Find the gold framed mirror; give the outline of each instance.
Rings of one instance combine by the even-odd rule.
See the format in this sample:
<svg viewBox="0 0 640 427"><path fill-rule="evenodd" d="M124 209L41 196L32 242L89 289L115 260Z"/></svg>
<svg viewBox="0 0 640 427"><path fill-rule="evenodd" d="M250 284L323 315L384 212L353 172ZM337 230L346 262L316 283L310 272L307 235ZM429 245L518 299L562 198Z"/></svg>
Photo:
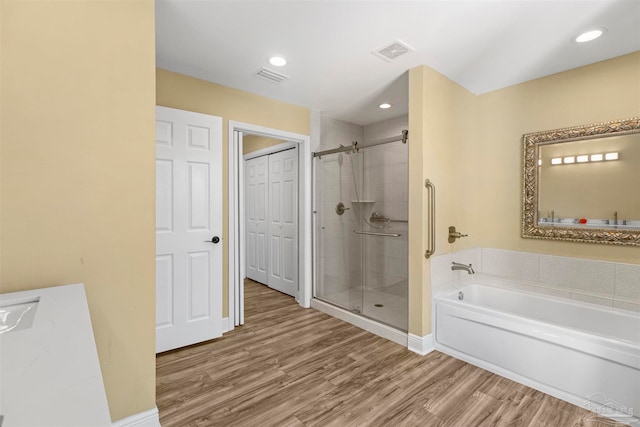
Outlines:
<svg viewBox="0 0 640 427"><path fill-rule="evenodd" d="M532 133L523 135L522 238L548 239L633 246L640 246L640 118L621 120Z"/></svg>

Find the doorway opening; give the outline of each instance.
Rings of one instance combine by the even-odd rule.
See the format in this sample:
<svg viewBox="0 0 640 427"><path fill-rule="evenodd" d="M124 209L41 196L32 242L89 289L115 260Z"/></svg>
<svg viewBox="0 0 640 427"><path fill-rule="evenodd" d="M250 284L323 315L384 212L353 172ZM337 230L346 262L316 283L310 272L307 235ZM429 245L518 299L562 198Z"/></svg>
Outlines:
<svg viewBox="0 0 640 427"><path fill-rule="evenodd" d="M256 137L279 140L281 144L285 144L296 149L298 166L296 204L297 224L297 262L296 271L298 283L295 295L296 300L302 307L309 307L311 298L311 159L310 140L309 136L229 120L228 154L229 158L229 181L228 246L229 250L228 269L228 331L244 323L244 281L247 269L246 242L246 211L244 141L245 136ZM266 148L268 152L273 148Z"/></svg>

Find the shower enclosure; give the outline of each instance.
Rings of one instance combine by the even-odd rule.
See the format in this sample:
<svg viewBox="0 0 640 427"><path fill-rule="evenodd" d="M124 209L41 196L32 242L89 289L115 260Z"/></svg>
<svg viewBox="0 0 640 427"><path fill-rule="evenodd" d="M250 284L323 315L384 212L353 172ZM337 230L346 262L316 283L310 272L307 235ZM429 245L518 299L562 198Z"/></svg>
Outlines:
<svg viewBox="0 0 640 427"><path fill-rule="evenodd" d="M323 151L314 154L314 211L315 265L314 297L318 299L406 332L408 321L408 239L408 147L406 135L402 133L407 127L407 116L363 127L331 119L323 120L321 135Z"/></svg>

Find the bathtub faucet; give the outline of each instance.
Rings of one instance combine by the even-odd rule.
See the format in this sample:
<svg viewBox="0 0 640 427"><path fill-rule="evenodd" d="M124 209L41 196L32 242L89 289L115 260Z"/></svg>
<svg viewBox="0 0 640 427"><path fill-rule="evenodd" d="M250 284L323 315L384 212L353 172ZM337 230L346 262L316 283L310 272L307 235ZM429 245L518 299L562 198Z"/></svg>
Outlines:
<svg viewBox="0 0 640 427"><path fill-rule="evenodd" d="M468 274L474 274L475 272L472 267L472 264L467 265L462 263L452 262L451 269L453 271L458 270L462 270L467 271Z"/></svg>

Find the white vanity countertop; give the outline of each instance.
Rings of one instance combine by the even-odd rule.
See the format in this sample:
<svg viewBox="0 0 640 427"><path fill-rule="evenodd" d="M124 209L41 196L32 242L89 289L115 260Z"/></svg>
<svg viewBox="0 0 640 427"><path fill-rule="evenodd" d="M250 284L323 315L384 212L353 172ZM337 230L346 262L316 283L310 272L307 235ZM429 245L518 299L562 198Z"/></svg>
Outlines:
<svg viewBox="0 0 640 427"><path fill-rule="evenodd" d="M30 426L110 426L111 422L89 313L83 283L12 293L0 294L0 305L9 300L40 297L33 324L30 328L0 334L0 415L5 416L1 427Z"/></svg>

